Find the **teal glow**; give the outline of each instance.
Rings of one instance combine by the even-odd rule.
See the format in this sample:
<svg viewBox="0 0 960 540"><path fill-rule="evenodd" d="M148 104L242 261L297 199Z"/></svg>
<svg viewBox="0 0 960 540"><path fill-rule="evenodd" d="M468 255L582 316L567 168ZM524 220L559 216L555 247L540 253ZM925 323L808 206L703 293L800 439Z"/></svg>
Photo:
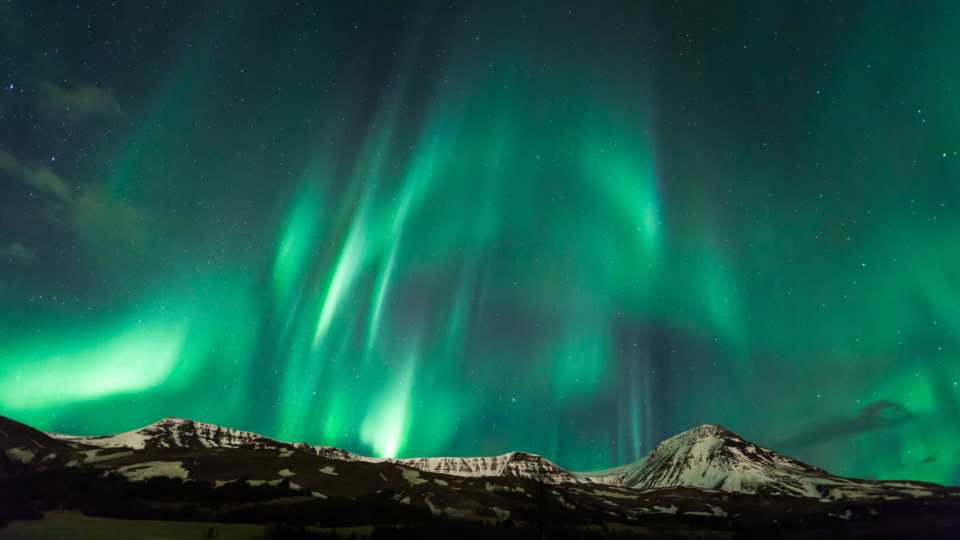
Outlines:
<svg viewBox="0 0 960 540"><path fill-rule="evenodd" d="M1 67L16 89L0 93L0 412L49 430L84 433L123 431L173 414L378 456L496 454L519 449L543 454L572 469L602 468L638 459L663 437L706 422L723 424L747 437L839 474L960 483L960 64L960 10L948 2L792 6L750 1L743 7L638 2L511 5L403 3L376 6L232 3L213 16L185 3L159 14L142 5L88 22L112 36L108 44L91 42L86 20L52 3L15 1L0 8ZM69 97L70 110L41 97L52 88Z"/></svg>

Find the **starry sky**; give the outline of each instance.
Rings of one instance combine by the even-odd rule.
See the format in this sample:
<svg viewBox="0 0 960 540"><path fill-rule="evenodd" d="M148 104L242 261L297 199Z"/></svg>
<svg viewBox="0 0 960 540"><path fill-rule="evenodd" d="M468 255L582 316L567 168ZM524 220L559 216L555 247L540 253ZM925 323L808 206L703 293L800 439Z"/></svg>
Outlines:
<svg viewBox="0 0 960 540"><path fill-rule="evenodd" d="M77 433L117 432L175 415L381 456L472 455L522 450L540 453L573 470L589 470L634 461L664 437L701 423L722 423L745 437L843 475L960 483L960 41L960 7L954 2L241 2L72 2L13 0L0 5L0 413L45 429Z"/></svg>

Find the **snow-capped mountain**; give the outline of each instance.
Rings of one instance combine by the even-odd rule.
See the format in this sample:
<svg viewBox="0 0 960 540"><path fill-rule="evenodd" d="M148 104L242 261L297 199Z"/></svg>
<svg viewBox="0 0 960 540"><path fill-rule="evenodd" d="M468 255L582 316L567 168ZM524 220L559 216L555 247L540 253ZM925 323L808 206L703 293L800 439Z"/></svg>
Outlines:
<svg viewBox="0 0 960 540"><path fill-rule="evenodd" d="M819 537L844 525L859 536L952 538L960 523L960 489L912 482L875 482L834 477L823 471L751 443L718 426L704 425L664 441L641 462L593 473L570 473L538 455L516 452L490 457L383 459L359 456L337 448L280 442L255 433L170 417L144 427L112 436L93 437L45 434L0 415L0 509L0 522L20 513L32 517L37 508L58 511L90 507L113 519L193 520L200 514L211 522L262 523L264 519L352 527L389 523L391 527L449 518L457 523L507 524L535 533L547 510L550 522L561 528L607 526L648 536L658 531L669 537L702 531L707 536L728 537L754 530L758 537L781 537L786 530L800 537Z"/></svg>
<svg viewBox="0 0 960 540"><path fill-rule="evenodd" d="M645 458L623 473L621 485L639 488L651 488L669 486L683 486L716 489L727 491L753 493L766 488L772 489L774 493L816 495L807 491L807 487L796 479L827 475L824 471L746 441L722 426L708 424L699 426L664 440Z"/></svg>
<svg viewBox="0 0 960 540"><path fill-rule="evenodd" d="M70 442L102 448L128 448L136 450L158 448L246 448L277 449L291 445L270 439L259 434L181 418L168 417L143 427L114 435L96 436L72 436L50 433L50 436Z"/></svg>
<svg viewBox="0 0 960 540"><path fill-rule="evenodd" d="M722 426L702 425L662 441L648 456L633 465L587 477L602 483L618 484L626 487L642 489L670 487L692 487L737 493L807 497L824 499L905 497L928 496L936 486L915 482L877 482L832 476L825 471L747 441Z"/></svg>
<svg viewBox="0 0 960 540"><path fill-rule="evenodd" d="M168 417L143 427L114 435L94 436L80 436L52 433L47 435L66 442L101 448L127 448L137 450L163 448L244 448L270 450L306 450L326 458L339 460L396 463L424 471L457 476L484 477L514 477L539 479L552 484L575 483L589 483L589 479L570 472L540 456L523 452L512 452L502 455L486 457L442 457L391 459L372 458L355 454L339 448L328 446L309 446L303 443L288 443L275 440L256 433L180 418Z"/></svg>
<svg viewBox="0 0 960 540"><path fill-rule="evenodd" d="M291 443L279 441L257 433L182 418L168 417L143 427L113 435L93 436L81 436L53 433L46 433L51 437L68 443L103 448L127 448L137 450L163 448L185 448L189 449L212 448L240 448L288 451L299 450L311 452L319 456L331 459L348 460L361 460L368 459L339 448L328 446L310 446L304 443Z"/></svg>
<svg viewBox="0 0 960 540"><path fill-rule="evenodd" d="M388 461L405 465L428 472L470 477L516 477L540 480L550 484L589 483L589 479L566 470L539 455L522 452L511 452L503 455L488 457L442 457L397 459Z"/></svg>
<svg viewBox="0 0 960 540"><path fill-rule="evenodd" d="M180 418L165 418L144 427L115 435L96 437L46 434L67 444L101 448L126 448L136 450L174 448L198 449L211 448L237 448L279 451L285 456L295 452L307 452L323 458L342 461L398 464L425 472L465 477L528 478L555 485L600 484L640 489L689 487L735 493L802 497L820 499L874 499L930 496L939 486L915 482L880 482L839 477L743 439L720 425L702 425L664 440L645 458L633 464L591 473L572 473L540 456L523 452L515 452L489 457L441 457L384 459L361 456L339 448L277 441L259 434Z"/></svg>

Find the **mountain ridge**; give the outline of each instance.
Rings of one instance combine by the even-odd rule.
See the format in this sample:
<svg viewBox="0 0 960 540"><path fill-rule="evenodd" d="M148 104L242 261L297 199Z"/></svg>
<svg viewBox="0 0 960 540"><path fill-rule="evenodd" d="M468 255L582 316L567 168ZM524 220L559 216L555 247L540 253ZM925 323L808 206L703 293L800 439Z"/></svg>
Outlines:
<svg viewBox="0 0 960 540"><path fill-rule="evenodd" d="M185 521L336 526L424 527L440 532L449 523L471 523L482 531L491 525L517 531L518 537L538 537L539 523L553 523L553 533L579 527L592 531L628 530L652 537L703 537L700 533L715 533L724 538L746 529L764 537L780 537L786 527L806 538L842 526L905 538L921 528L938 533L960 529L960 489L915 482L880 482L842 478L750 443L720 426L703 425L664 440L642 461L603 471L577 474L559 467L540 455L514 451L497 456L385 459L360 456L338 448L277 441L258 434L180 418L167 418L120 434L89 437L45 433L0 416L0 528L7 521L65 509L80 512L78 519L96 516L118 519ZM449 531L429 537L450 538Z"/></svg>
<svg viewBox="0 0 960 540"><path fill-rule="evenodd" d="M223 448L279 451L285 455L294 452L305 452L335 460L395 464L430 473L464 477L513 477L539 480L552 485L589 484L610 485L633 489L684 488L710 489L732 493L803 497L821 499L907 497L927 496L940 485L911 481L875 481L841 477L746 440L727 428L717 424L702 424L663 440L644 459L602 471L572 472L541 456L527 452L515 451L493 456L380 458L359 455L336 447L279 441L256 433L178 417L166 417L143 427L113 435L79 436L50 433L45 435L63 443L106 449L190 449Z"/></svg>

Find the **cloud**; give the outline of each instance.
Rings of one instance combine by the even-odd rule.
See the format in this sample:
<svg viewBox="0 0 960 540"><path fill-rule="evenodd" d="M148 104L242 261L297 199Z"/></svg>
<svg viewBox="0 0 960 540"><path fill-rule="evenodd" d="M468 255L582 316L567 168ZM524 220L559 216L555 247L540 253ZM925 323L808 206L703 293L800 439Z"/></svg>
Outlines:
<svg viewBox="0 0 960 540"><path fill-rule="evenodd" d="M114 196L99 186L85 188L72 206L72 217L74 230L79 236L92 243L134 243L142 239L142 228L143 214L141 210L127 202Z"/></svg>
<svg viewBox="0 0 960 540"><path fill-rule="evenodd" d="M0 175L6 175L30 188L50 195L58 204L45 208L48 218L71 229L77 236L89 242L97 244L116 242L131 243L141 239L143 215L139 209L96 184L85 186L76 190L58 174L46 166L31 166L24 163L11 153L0 148Z"/></svg>
<svg viewBox="0 0 960 540"><path fill-rule="evenodd" d="M802 448L828 442L840 438L878 429L889 427L914 420L915 416L900 403L892 401L880 400L865 406L856 417L836 417L810 426L778 442L775 446L788 449Z"/></svg>
<svg viewBox="0 0 960 540"><path fill-rule="evenodd" d="M64 117L71 120L82 120L88 118L113 118L123 115L123 109L111 93L91 84L85 83L74 83L61 86L53 83L45 82L40 84L37 105L40 111L45 115L59 118Z"/></svg>
<svg viewBox="0 0 960 540"><path fill-rule="evenodd" d="M0 148L0 172L5 174L33 189L52 195L62 202L69 202L73 197L73 191L67 182L46 166L31 167L23 163L12 154Z"/></svg>
<svg viewBox="0 0 960 540"><path fill-rule="evenodd" d="M11 244L0 246L0 258L8 259L11 262L16 262L29 263L33 261L36 253L19 242L15 242Z"/></svg>

